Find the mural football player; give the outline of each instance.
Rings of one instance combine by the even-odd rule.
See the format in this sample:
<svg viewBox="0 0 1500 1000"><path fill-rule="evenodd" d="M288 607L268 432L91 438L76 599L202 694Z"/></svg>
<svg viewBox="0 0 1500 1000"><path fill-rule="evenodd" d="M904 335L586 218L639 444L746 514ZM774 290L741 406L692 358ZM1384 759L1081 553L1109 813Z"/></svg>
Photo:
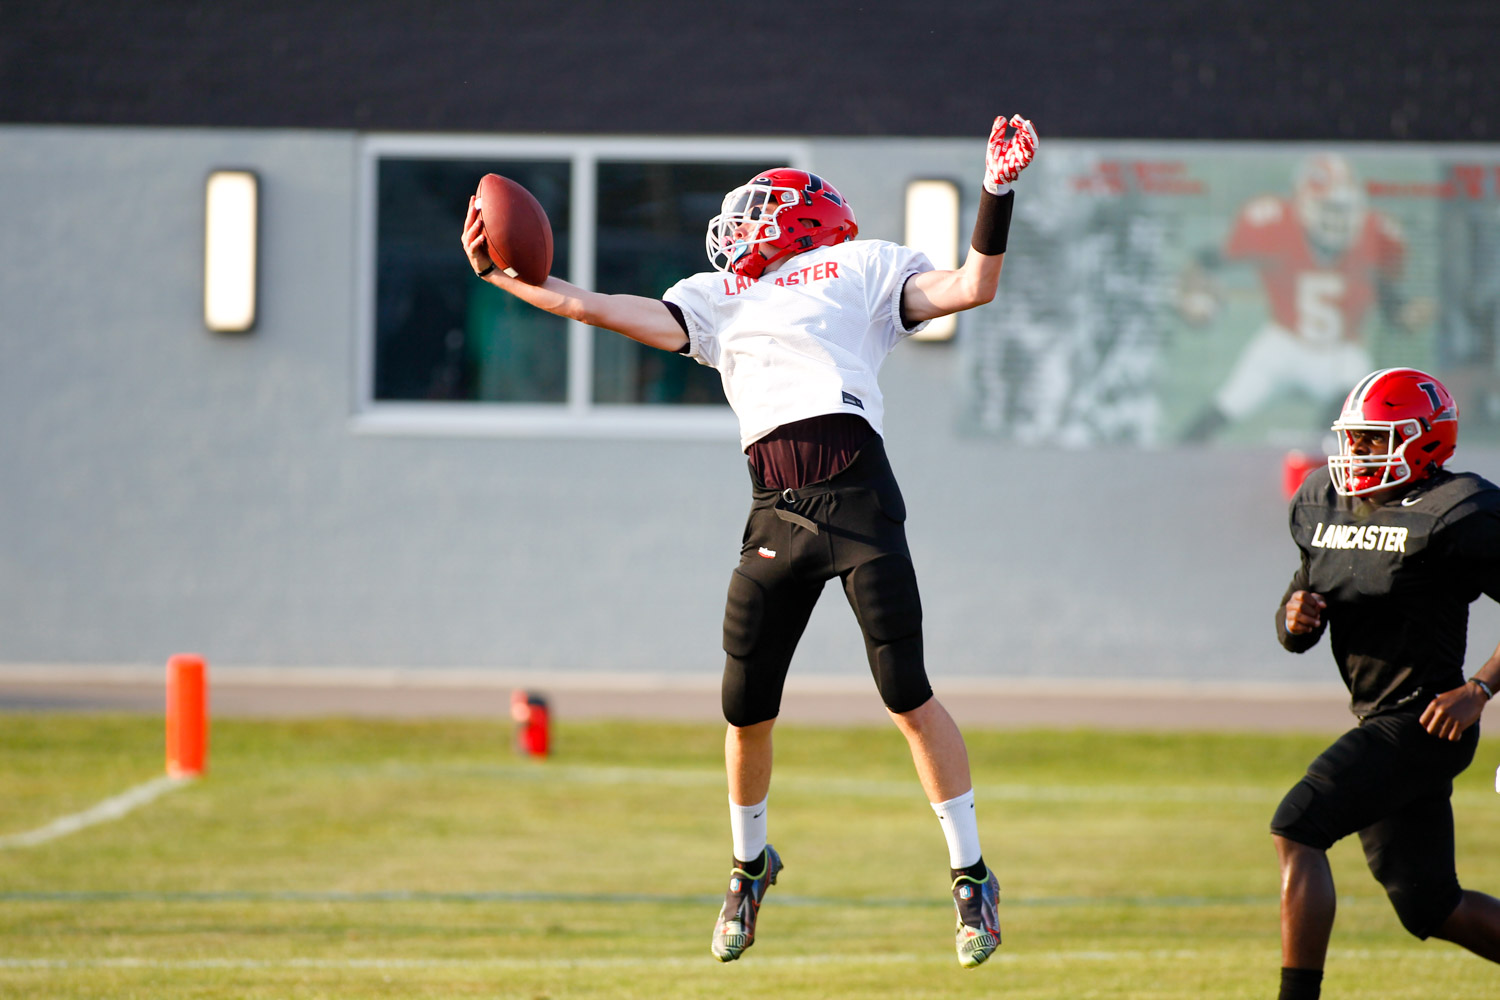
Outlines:
<svg viewBox="0 0 1500 1000"><path fill-rule="evenodd" d="M1482 593L1500 601L1500 489L1475 474L1449 472L1442 467L1455 450L1459 407L1438 379L1408 367L1370 373L1351 390L1333 427L1341 450L1306 480L1290 505L1290 527L1302 558L1277 612L1276 625L1283 646L1299 654L1315 645L1326 629L1359 724L1321 754L1278 806L1271 824L1282 874L1281 927L1283 962L1280 1000L1317 1000L1335 912L1335 891L1326 852L1339 839L1358 832L1372 874L1382 884L1404 928L1420 939L1439 937L1500 963L1500 899L1460 887L1455 868L1452 781L1475 756L1481 714L1500 684L1500 648L1466 681L1463 675L1469 605Z"/></svg>
<svg viewBox="0 0 1500 1000"><path fill-rule="evenodd" d="M683 279L658 299L589 291L552 277L535 287L505 276L488 259L482 220L471 202L462 238L470 263L482 278L543 310L605 329L717 369L738 423L754 489L739 564L730 577L723 629L725 664L722 686L733 859L728 891L712 935L711 953L723 962L736 960L754 943L758 910L784 863L767 839L772 736L790 660L826 580L837 577L857 619L879 695L910 747L919 777L948 841L959 960L965 968L982 964L1000 943L997 878L982 859L966 745L951 716L933 695L924 667L919 592L904 532L905 505L884 451L878 369L895 345L933 319L990 302L996 294L1014 198L1010 185L1033 158L1038 142L1032 124L1019 116L996 119L988 144L982 193L970 252L958 270L935 270L924 255L895 243L860 239L853 209L833 186L812 173L786 167L768 170L725 195L721 213L708 223L707 254L714 270Z"/></svg>
<svg viewBox="0 0 1500 1000"><path fill-rule="evenodd" d="M1287 390L1301 395L1332 414L1348 385L1373 368L1366 327L1373 306L1392 327L1411 334L1431 322L1434 306L1430 299L1407 299L1399 287L1408 248L1400 226L1391 216L1367 206L1363 187L1349 160L1334 154L1316 154L1298 166L1293 196L1260 195L1241 208L1222 248L1202 254L1183 280L1190 291L1178 307L1195 322L1206 322L1218 309L1223 297L1212 274L1236 263L1251 266L1258 272L1267 310L1266 322L1245 347L1208 406L1183 436L1189 441L1207 441L1226 426L1249 418Z"/></svg>

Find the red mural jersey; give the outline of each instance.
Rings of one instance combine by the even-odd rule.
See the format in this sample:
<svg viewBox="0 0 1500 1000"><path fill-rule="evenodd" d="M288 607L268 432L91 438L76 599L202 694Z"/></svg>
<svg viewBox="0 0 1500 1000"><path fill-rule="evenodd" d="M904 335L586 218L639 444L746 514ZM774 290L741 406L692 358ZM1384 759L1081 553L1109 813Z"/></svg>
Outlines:
<svg viewBox="0 0 1500 1000"><path fill-rule="evenodd" d="M1360 340L1360 327L1376 295L1377 282L1400 274L1406 245L1397 223L1381 213L1367 210L1353 240L1343 252L1332 256L1321 255L1311 244L1290 200L1266 195L1249 202L1241 210L1225 247L1225 256L1232 260L1251 260L1257 264L1273 322L1309 343L1326 344Z"/></svg>

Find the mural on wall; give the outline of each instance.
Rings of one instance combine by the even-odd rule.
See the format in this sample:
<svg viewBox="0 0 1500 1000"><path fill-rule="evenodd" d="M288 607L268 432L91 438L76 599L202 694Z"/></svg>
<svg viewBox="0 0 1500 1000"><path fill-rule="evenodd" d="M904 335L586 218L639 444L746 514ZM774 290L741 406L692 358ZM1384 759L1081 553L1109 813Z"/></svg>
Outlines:
<svg viewBox="0 0 1500 1000"><path fill-rule="evenodd" d="M971 317L966 337L967 429L1028 444L1068 447L1266 444L1317 447L1351 384L1374 367L1419 366L1445 379L1461 401L1467 438L1500 441L1500 151L1490 147L1392 151L1358 147L1056 143L1029 170L1018 196L1001 300Z"/></svg>

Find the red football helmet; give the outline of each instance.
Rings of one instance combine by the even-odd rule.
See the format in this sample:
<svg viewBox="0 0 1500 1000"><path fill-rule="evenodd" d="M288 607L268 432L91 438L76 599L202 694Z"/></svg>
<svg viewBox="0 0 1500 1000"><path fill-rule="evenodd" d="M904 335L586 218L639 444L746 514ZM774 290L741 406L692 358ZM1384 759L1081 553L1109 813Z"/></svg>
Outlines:
<svg viewBox="0 0 1500 1000"><path fill-rule="evenodd" d="M777 168L764 172L725 195L720 214L709 221L706 238L707 255L714 269L757 279L772 263L816 247L832 245L856 238L858 227L853 211L838 191L815 174L791 168ZM755 249L764 243L777 250L769 259Z"/></svg>
<svg viewBox="0 0 1500 1000"><path fill-rule="evenodd" d="M1364 495L1428 477L1438 470L1455 450L1458 425L1458 406L1448 390L1434 377L1412 368L1395 368L1376 371L1360 381L1346 398L1341 414L1331 427L1338 437L1340 453L1327 459L1336 492L1345 496ZM1385 453L1364 446L1365 454L1356 454L1357 436L1362 436L1385 434Z"/></svg>

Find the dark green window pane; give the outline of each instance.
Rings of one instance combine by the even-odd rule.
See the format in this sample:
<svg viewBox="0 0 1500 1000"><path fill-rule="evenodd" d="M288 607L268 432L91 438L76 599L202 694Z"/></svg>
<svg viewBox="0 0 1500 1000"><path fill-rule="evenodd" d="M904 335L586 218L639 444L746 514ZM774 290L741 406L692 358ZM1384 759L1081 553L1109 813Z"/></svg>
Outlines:
<svg viewBox="0 0 1500 1000"><path fill-rule="evenodd" d="M472 276L458 239L469 200L483 174L493 171L519 182L536 196L551 221L554 239L553 273L565 277L569 267L569 164L561 162L382 157L378 165L376 324L374 359L374 399L382 401L534 402L565 403L567 380L567 335L564 321L527 305Z"/></svg>
<svg viewBox="0 0 1500 1000"><path fill-rule="evenodd" d="M656 298L679 279L709 268L703 244L708 221L717 214L725 192L750 180L766 163L665 163L601 162L598 166L598 224L596 238L596 286L601 292L633 294ZM603 330L594 332L593 401L599 403L725 404L718 373L687 358L649 348Z"/></svg>

